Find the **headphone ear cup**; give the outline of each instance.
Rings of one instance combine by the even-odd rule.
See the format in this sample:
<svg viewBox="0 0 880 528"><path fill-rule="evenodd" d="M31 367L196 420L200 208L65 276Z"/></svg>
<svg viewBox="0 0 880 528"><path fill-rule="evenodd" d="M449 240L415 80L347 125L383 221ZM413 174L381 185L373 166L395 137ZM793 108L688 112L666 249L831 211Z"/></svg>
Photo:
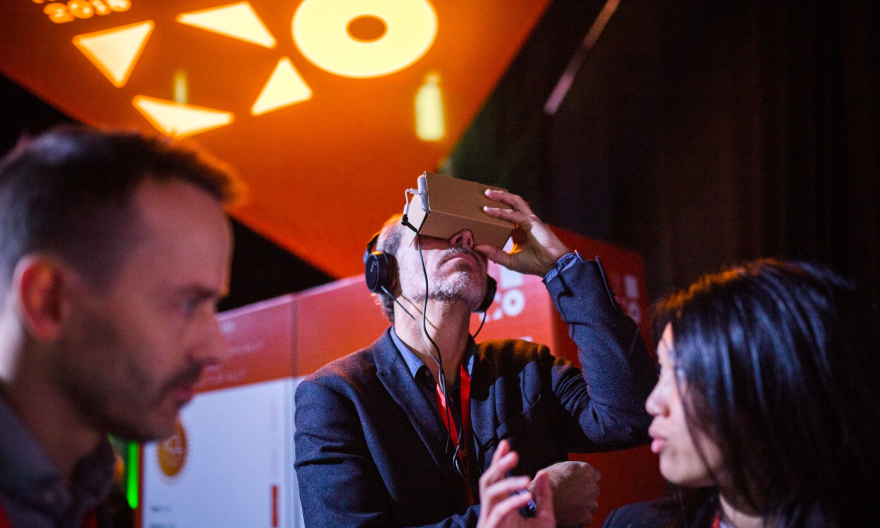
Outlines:
<svg viewBox="0 0 880 528"><path fill-rule="evenodd" d="M492 277L487 275L486 291L484 297L481 302L480 306L474 311L477 312L486 312L493 302L497 291L497 281Z"/></svg>
<svg viewBox="0 0 880 528"><path fill-rule="evenodd" d="M375 251L366 256L365 263L365 274L366 284L369 290L374 293L384 293L384 289L392 292L396 284L396 274L394 258L387 253Z"/></svg>

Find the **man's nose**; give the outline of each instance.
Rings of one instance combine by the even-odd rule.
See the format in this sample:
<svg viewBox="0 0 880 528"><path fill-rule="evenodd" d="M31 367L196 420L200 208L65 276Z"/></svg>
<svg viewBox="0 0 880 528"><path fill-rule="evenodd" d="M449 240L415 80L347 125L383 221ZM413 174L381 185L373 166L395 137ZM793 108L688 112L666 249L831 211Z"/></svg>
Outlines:
<svg viewBox="0 0 880 528"><path fill-rule="evenodd" d="M470 249L474 247L473 235L471 231L467 229L463 229L452 236L448 240L451 245L457 247L464 247Z"/></svg>
<svg viewBox="0 0 880 528"><path fill-rule="evenodd" d="M216 317L216 312L212 309L204 309L205 314L202 323L197 329L198 335L197 342L192 348L190 354L193 361L200 363L204 366L217 365L228 359L229 355L228 345Z"/></svg>

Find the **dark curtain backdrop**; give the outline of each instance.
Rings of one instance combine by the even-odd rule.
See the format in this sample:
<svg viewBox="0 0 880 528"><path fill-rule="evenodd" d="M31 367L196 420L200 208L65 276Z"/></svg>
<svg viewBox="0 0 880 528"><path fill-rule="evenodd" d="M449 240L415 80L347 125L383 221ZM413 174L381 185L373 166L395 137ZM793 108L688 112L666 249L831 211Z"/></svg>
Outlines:
<svg viewBox="0 0 880 528"><path fill-rule="evenodd" d="M747 2L688 0L623 0L594 48L589 53L558 113L549 117L541 111L545 101L592 19L583 2L557 0L443 169L460 177L499 184L527 197L541 217L560 226L640 252L644 256L651 299L684 286L705 272L757 257L783 257L823 262L857 281L876 301L880 296L880 170L877 151L880 146L880 47L878 41L880 2L873 0L830 2L801 1Z"/></svg>

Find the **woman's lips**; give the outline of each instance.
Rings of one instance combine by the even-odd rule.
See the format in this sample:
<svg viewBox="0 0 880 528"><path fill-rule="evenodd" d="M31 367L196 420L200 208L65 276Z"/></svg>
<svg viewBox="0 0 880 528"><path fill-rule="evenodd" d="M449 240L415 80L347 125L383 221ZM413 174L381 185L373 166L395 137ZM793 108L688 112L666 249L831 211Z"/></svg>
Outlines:
<svg viewBox="0 0 880 528"><path fill-rule="evenodd" d="M652 437L651 450L653 453L658 454L664 450L668 442L667 438L661 435L652 429L649 429L648 433Z"/></svg>
<svg viewBox="0 0 880 528"><path fill-rule="evenodd" d="M667 444L667 439L660 437L662 438L654 438L651 444L651 451L656 454L660 454L665 448Z"/></svg>

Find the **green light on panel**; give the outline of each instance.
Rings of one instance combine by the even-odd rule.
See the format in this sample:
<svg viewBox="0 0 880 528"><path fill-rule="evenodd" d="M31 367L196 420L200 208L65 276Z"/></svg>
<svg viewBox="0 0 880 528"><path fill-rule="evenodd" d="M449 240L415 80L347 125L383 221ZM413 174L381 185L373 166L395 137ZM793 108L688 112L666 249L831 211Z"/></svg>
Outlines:
<svg viewBox="0 0 880 528"><path fill-rule="evenodd" d="M127 471L126 498L131 509L137 509L139 504L139 481L138 477L139 469L139 445L134 442L128 442L127 449L127 459L126 463Z"/></svg>

